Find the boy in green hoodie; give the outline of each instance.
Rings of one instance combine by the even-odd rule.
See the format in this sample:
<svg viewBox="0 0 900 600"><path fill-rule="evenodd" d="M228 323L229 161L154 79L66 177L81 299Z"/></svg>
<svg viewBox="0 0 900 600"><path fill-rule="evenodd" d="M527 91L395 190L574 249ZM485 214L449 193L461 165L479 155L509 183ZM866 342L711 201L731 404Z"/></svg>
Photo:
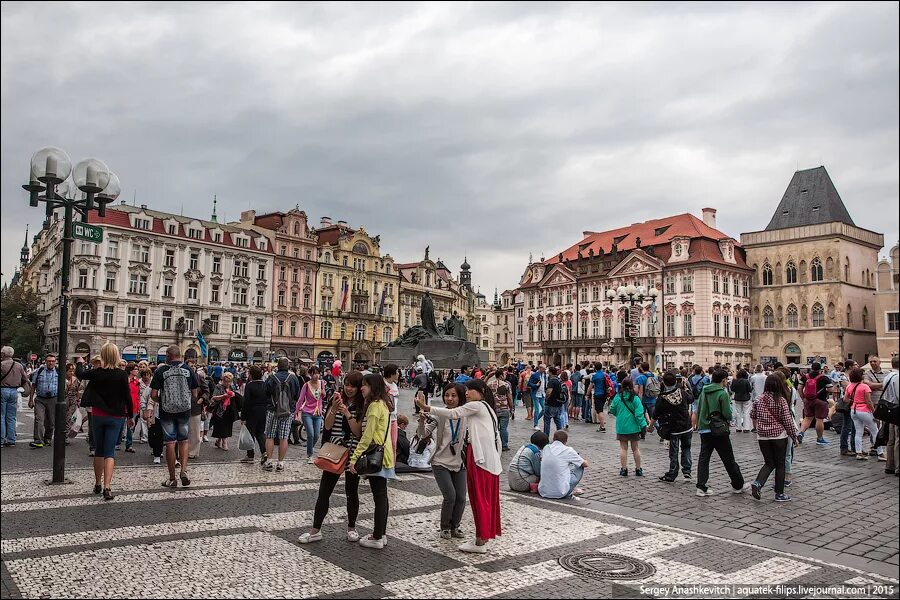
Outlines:
<svg viewBox="0 0 900 600"><path fill-rule="evenodd" d="M697 428L701 438L701 448L699 458L696 495L703 497L715 495L706 485L709 478L709 468L711 457L714 451L719 455L729 475L733 493L737 494L750 492L750 484L745 484L740 468L736 462L730 439L730 429L722 435L714 434L710 425L711 415L718 413L727 429L732 417L731 399L724 387L728 374L725 369L716 369L712 375L712 382L704 386L698 401L698 415Z"/></svg>

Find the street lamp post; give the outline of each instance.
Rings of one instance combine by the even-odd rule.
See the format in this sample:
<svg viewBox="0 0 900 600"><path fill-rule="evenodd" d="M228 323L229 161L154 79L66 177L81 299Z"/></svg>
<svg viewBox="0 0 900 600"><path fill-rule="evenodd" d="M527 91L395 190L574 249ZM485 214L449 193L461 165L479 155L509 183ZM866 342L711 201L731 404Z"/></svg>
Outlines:
<svg viewBox="0 0 900 600"><path fill-rule="evenodd" d="M631 317L632 307L636 304L641 303L647 299L655 300L658 295L657 289L653 286L649 291L643 286L636 286L632 284L626 286L620 286L615 290L609 289L606 294L608 299L612 302L617 300L624 305L629 306L626 315L626 330L624 334L630 342L629 368L633 367L632 363L635 353L635 337L632 333L631 328L633 324Z"/></svg>
<svg viewBox="0 0 900 600"><path fill-rule="evenodd" d="M55 209L64 208L63 252L60 279L61 283L58 352L63 354L58 362L58 383L53 451L53 474L51 484L65 484L65 454L67 434L65 388L66 381L63 375L67 358L69 298L70 292L70 272L73 238L73 216L76 211L86 220L89 212L96 209L101 217L105 215L106 205L115 200L120 192L119 180L102 161L92 158L84 159L73 167L70 159L64 151L53 147L46 147L32 156L29 183L22 187L29 192L30 207L38 207L40 202L46 202L46 214L49 219ZM78 199L78 191L83 192Z"/></svg>

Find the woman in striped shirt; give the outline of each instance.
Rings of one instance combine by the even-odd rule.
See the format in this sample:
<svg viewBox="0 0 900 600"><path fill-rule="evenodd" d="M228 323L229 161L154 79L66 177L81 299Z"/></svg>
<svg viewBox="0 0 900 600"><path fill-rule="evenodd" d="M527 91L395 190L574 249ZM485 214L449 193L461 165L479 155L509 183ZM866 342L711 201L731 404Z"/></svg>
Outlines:
<svg viewBox="0 0 900 600"><path fill-rule="evenodd" d="M335 393L324 419L324 430L330 433L329 442L347 447L351 456L355 451L362 433L362 424L365 402L361 392L363 377L360 371L353 371L344 378L343 391ZM329 509L330 498L341 476L323 470L314 515L313 527L299 537L299 542L304 544L323 540L321 528ZM348 522L347 531L347 541L358 542L360 537L355 527L356 520L359 510L359 499L358 492L360 477L349 471L349 460L344 473Z"/></svg>

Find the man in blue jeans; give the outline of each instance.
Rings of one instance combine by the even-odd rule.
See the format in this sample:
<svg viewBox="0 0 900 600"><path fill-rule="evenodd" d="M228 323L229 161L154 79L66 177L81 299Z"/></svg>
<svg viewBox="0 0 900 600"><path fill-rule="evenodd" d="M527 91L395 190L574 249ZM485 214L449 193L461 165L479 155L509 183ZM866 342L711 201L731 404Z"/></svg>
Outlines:
<svg viewBox="0 0 900 600"><path fill-rule="evenodd" d="M545 396L547 385L546 367L541 363L532 374L528 382L528 386L531 392L533 404L533 424L535 430L540 430L539 423L543 417L545 408Z"/></svg>
<svg viewBox="0 0 900 600"><path fill-rule="evenodd" d="M564 426L562 415L564 407L563 385L558 376L558 368L554 366L550 368L550 377L547 387L545 402L545 407L543 412L544 432L549 438L551 425L551 419L555 424L557 431L562 430Z"/></svg>
<svg viewBox="0 0 900 600"><path fill-rule="evenodd" d="M0 441L4 447L14 447L16 443L16 421L18 405L18 388L22 387L27 391L30 385L29 381L22 365L13 359L14 349L9 346L4 346L0 352L0 408L2 408L2 417L0 417Z"/></svg>

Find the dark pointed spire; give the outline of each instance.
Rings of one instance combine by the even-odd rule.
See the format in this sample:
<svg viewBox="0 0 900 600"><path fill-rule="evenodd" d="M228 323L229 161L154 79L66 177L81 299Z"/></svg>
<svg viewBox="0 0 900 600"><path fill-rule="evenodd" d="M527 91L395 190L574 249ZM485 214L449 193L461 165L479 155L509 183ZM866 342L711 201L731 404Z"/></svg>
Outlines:
<svg viewBox="0 0 900 600"><path fill-rule="evenodd" d="M217 197L214 193L213 209L211 219L212 222L217 222L216 205L217 207Z"/></svg>

